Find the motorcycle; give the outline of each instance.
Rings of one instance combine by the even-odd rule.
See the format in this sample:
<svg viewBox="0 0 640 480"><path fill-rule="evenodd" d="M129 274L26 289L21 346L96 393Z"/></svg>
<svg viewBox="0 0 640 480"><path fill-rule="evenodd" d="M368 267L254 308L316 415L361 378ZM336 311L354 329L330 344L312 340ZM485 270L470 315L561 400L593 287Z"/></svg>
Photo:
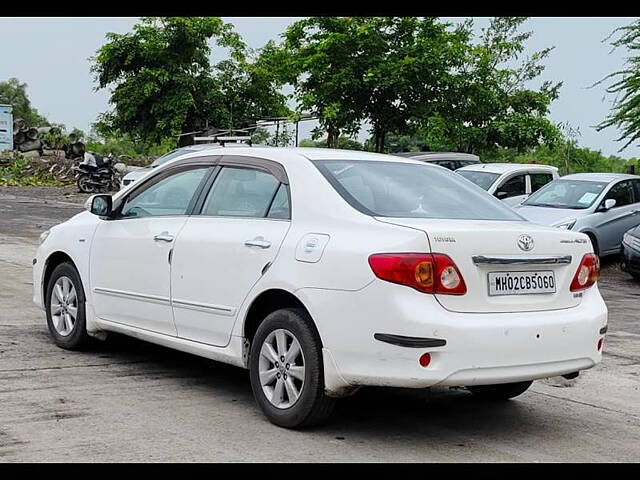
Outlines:
<svg viewBox="0 0 640 480"><path fill-rule="evenodd" d="M76 168L76 181L79 191L85 193L98 193L118 190L119 186L119 176L112 164L112 155L105 157L101 155L85 151L83 159Z"/></svg>

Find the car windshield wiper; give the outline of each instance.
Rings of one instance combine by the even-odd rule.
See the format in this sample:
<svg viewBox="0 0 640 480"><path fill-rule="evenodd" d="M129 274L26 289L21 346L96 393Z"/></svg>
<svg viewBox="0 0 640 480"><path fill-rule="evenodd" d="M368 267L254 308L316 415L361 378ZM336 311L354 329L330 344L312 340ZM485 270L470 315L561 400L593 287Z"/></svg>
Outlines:
<svg viewBox="0 0 640 480"><path fill-rule="evenodd" d="M528 206L532 206L545 207L563 209L577 209L582 208L568 205L559 204L537 203L526 203L522 205Z"/></svg>

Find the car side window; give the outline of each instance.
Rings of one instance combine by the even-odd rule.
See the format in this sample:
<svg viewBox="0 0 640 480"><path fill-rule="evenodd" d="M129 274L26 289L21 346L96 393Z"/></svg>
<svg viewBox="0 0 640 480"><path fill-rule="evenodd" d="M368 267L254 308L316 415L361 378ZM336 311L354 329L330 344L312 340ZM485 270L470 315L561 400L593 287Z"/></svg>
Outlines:
<svg viewBox="0 0 640 480"><path fill-rule="evenodd" d="M133 193L125 202L121 210L119 218L142 217L168 215L185 215L189 205L195 193L207 172L207 167L202 166L179 171L160 180L147 187Z"/></svg>
<svg viewBox="0 0 640 480"><path fill-rule="evenodd" d="M616 201L614 208L627 205L633 203L633 189L632 185L630 181L622 181L612 187L606 195L605 200L610 199L615 199Z"/></svg>
<svg viewBox="0 0 640 480"><path fill-rule="evenodd" d="M545 185L553 180L552 174L540 173L530 173L531 187L531 193L535 192Z"/></svg>
<svg viewBox="0 0 640 480"><path fill-rule="evenodd" d="M635 203L639 203L640 201L640 180L632 180L632 183L634 187L634 191L635 197L634 201Z"/></svg>
<svg viewBox="0 0 640 480"><path fill-rule="evenodd" d="M267 218L282 219L290 219L289 189L287 185L281 183L278 189L267 214Z"/></svg>
<svg viewBox="0 0 640 480"><path fill-rule="evenodd" d="M518 175L511 178L505 182L502 186L497 189L496 193L504 192L507 194L500 198L507 198L520 195L524 195L526 192L525 175Z"/></svg>
<svg viewBox="0 0 640 480"><path fill-rule="evenodd" d="M263 171L246 167L233 167L225 166L221 170L208 194L200 215L216 216L253 217L264 218L273 202L281 183L272 175Z"/></svg>
<svg viewBox="0 0 640 480"><path fill-rule="evenodd" d="M456 161L448 160L444 160L440 161L433 162L440 166L447 168L450 170L455 170L457 167L457 163Z"/></svg>

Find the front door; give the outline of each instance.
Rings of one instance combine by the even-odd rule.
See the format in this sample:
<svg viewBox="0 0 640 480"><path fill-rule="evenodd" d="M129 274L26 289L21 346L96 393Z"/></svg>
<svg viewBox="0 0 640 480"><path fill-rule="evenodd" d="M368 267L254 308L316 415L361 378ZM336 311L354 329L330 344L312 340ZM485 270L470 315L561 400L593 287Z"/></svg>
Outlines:
<svg viewBox="0 0 640 480"><path fill-rule="evenodd" d="M601 254L614 252L619 248L623 234L628 230L638 224L640 220L640 203L636 203L634 198L633 186L631 180L625 180L614 185L607 193L602 201L601 206L608 199L615 199L616 203L614 207L605 212L596 212L598 223L596 227L599 231L600 250Z"/></svg>
<svg viewBox="0 0 640 480"><path fill-rule="evenodd" d="M174 241L187 219L187 213L194 196L208 169L203 166L190 166L167 171L145 183L131 193L113 219L101 221L95 234L91 249L90 273L95 312L99 318L155 332L176 336L170 301L170 270L169 257Z"/></svg>
<svg viewBox="0 0 640 480"><path fill-rule="evenodd" d="M289 190L287 185L266 171L245 166L222 166L200 209L200 214L191 216L178 236L173 255L171 272L173 312L179 337L213 345L224 346L229 342L237 312L251 289L273 262L290 225Z"/></svg>

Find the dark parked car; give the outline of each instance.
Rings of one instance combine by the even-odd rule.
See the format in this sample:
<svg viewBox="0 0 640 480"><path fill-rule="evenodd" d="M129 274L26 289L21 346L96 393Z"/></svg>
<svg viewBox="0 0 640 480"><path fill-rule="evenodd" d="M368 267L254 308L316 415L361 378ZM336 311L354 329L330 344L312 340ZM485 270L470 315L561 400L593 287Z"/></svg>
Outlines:
<svg viewBox="0 0 640 480"><path fill-rule="evenodd" d="M392 154L394 155L435 164L442 166L451 170L455 170L469 165L481 163L480 158L476 155L466 153L452 152L401 152Z"/></svg>
<svg viewBox="0 0 640 480"><path fill-rule="evenodd" d="M631 274L636 280L640 280L640 225L629 230L624 234L620 254L620 265L622 270Z"/></svg>

